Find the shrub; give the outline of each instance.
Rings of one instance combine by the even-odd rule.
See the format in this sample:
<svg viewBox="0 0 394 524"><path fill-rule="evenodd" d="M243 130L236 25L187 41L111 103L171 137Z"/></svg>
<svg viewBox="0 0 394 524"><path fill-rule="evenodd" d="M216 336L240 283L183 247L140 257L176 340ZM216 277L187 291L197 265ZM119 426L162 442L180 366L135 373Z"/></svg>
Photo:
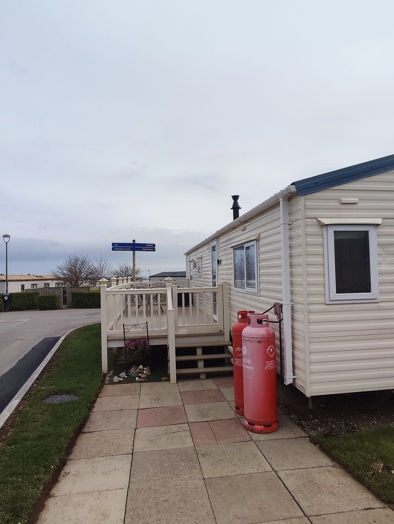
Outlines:
<svg viewBox="0 0 394 524"><path fill-rule="evenodd" d="M71 295L72 297L71 307L78 308L100 308L100 291L72 291Z"/></svg>
<svg viewBox="0 0 394 524"><path fill-rule="evenodd" d="M59 297L56 295L42 295L38 297L38 308L41 310L52 310L59 309Z"/></svg>
<svg viewBox="0 0 394 524"><path fill-rule="evenodd" d="M18 292L9 294L9 311L18 311L38 309L38 292Z"/></svg>
<svg viewBox="0 0 394 524"><path fill-rule="evenodd" d="M0 294L0 312L3 312L4 310L4 303L3 294Z"/></svg>

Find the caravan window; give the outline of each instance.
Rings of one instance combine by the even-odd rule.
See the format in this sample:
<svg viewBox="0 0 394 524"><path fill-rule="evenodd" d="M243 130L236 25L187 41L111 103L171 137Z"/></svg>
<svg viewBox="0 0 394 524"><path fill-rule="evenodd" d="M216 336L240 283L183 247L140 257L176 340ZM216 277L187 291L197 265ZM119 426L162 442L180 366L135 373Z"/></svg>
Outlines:
<svg viewBox="0 0 394 524"><path fill-rule="evenodd" d="M257 292L257 242L253 241L233 248L234 285L234 289L243 290L249 292Z"/></svg>
<svg viewBox="0 0 394 524"><path fill-rule="evenodd" d="M326 303L334 302L373 301L378 300L378 266L376 226L372 225L353 226L345 225L330 225L325 227L325 261L326 269L325 273L326 285Z"/></svg>

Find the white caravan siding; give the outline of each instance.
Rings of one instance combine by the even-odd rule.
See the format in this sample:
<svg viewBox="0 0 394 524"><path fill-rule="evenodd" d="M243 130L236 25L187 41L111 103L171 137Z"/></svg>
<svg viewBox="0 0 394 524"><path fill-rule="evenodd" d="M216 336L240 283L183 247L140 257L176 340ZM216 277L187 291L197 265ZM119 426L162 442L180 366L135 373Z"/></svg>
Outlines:
<svg viewBox="0 0 394 524"><path fill-rule="evenodd" d="M230 310L230 326L237 322L237 312L241 310L253 310L260 313L271 307L275 302L282 302L281 244L280 208L278 204L246 222L238 225L231 230L227 231L217 238L217 257L220 262L218 266L218 282L229 282ZM258 245L258 293L246 292L234 289L233 274L233 248L237 246L257 239ZM192 252L188 254L188 260L196 260L202 257L202 274L200 278L193 275L192 286L199 286L211 285L211 242L208 242ZM279 354L279 344L277 344L277 350L278 372L280 359ZM272 324L273 328L278 332L278 324ZM277 318L271 313L269 318L274 319Z"/></svg>
<svg viewBox="0 0 394 524"><path fill-rule="evenodd" d="M305 288L307 299L304 313L298 306L297 298L301 292L298 285L298 272L293 278L293 290L295 300L294 319L296 324L302 314L309 318L308 332L305 336L305 345L309 345L309 360L306 353L305 369L309 367L310 381L307 396L394 388L394 170L386 173L374 176L302 197L303 208L300 212L300 218L305 215L305 248L301 247L305 254ZM323 251L323 227L317 222L317 217L332 218L383 218L382 224L377 226L379 287L380 298L378 303L325 304L324 256ZM339 198L359 198L358 204L339 204ZM295 346L300 345L302 336L295 327ZM293 242L299 247L303 241L294 237Z"/></svg>
<svg viewBox="0 0 394 524"><path fill-rule="evenodd" d="M308 339L308 316L306 276L306 266L305 262L306 244L304 222L304 211L302 198L296 195L291 198L289 202L289 215L290 227L289 231L290 255L290 273L292 324L292 340L293 372L295 376L294 385L306 395L309 396Z"/></svg>

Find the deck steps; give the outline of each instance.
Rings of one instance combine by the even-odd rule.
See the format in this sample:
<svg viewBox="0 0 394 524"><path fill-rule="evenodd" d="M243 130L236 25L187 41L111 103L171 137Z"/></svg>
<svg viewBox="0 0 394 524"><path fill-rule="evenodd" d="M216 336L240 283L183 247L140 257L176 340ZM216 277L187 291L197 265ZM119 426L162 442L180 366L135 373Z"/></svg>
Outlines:
<svg viewBox="0 0 394 524"><path fill-rule="evenodd" d="M218 341L210 341L206 340L203 344L200 340L199 344L188 342L176 346L176 375L199 375L201 379L205 379L207 374L218 373L228 373L233 371L233 367L231 362L232 354L229 350L229 342L224 340Z"/></svg>
<svg viewBox="0 0 394 524"><path fill-rule="evenodd" d="M219 366L215 367L210 367L204 368L206 367L198 368L191 368L177 369L177 375L196 374L216 373L223 372L229 373L233 371L233 366ZM204 377L199 377L202 378L206 378Z"/></svg>
<svg viewBox="0 0 394 524"><path fill-rule="evenodd" d="M216 360L222 359L226 359L231 358L231 354L220 353L216 353L214 354L192 355L184 355L176 356L176 360L177 362L186 361L203 360L218 359Z"/></svg>

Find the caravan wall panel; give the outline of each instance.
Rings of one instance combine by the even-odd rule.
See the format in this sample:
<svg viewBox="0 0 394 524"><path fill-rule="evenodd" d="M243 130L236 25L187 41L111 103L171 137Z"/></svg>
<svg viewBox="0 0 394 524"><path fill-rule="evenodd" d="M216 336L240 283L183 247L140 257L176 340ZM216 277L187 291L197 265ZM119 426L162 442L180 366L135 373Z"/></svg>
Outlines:
<svg viewBox="0 0 394 524"><path fill-rule="evenodd" d="M306 265L309 325L308 329L309 353L310 395L317 395L387 389L394 389L394 172L392 171L309 195L304 198L305 213ZM326 304L325 297L323 228L317 221L317 217L332 218L382 218L382 224L377 227L378 249L379 301L374 303ZM339 198L359 198L358 204L345 205L339 203Z"/></svg>

